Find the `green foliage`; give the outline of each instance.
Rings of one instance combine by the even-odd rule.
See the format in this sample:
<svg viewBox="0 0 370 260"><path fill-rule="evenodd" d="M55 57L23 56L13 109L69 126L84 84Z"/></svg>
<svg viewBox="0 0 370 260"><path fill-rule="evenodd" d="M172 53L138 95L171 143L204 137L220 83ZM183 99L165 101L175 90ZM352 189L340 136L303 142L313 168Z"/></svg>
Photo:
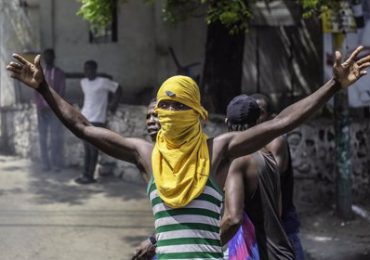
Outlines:
<svg viewBox="0 0 370 260"><path fill-rule="evenodd" d="M228 28L231 33L236 33L242 30L245 30L248 26L251 15L251 12L246 3L246 1L240 0L220 0L218 1L213 1L213 3L210 3L207 16L207 22L212 23L218 21Z"/></svg>
<svg viewBox="0 0 370 260"><path fill-rule="evenodd" d="M208 24L216 22L220 22L228 28L232 34L246 29L252 16L251 10L249 5L253 4L257 0L166 0L164 4L163 15L164 21L174 24L191 16L204 16ZM99 28L106 27L112 19L112 14L111 10L113 1L126 2L128 0L77 0L82 4L80 9L77 14L81 16L95 27ZM338 4L339 0L295 0L301 5L304 11L303 13L304 17L309 17L315 14L319 14L326 7L334 7ZM157 0L143 0L144 2L153 4ZM263 0L268 4L271 0Z"/></svg>
<svg viewBox="0 0 370 260"><path fill-rule="evenodd" d="M98 28L105 28L112 20L112 9L113 3L117 1L120 2L127 2L127 0L76 0L80 2L81 2L81 6L77 13L77 14L90 23L93 27Z"/></svg>
<svg viewBox="0 0 370 260"><path fill-rule="evenodd" d="M164 9L164 20L171 23L177 23L177 22L199 13L199 10L203 10L208 24L216 22L219 22L228 27L231 33L235 33L246 28L247 28L251 13L247 5L245 0L167 0Z"/></svg>
<svg viewBox="0 0 370 260"><path fill-rule="evenodd" d="M163 11L163 17L164 21L169 23L171 24L175 24L185 19L194 14L201 9L201 6L203 1L195 0L167 0L166 2L165 0L165 5Z"/></svg>
<svg viewBox="0 0 370 260"><path fill-rule="evenodd" d="M218 21L227 27L232 33L243 30L247 27L251 13L247 5L248 0L166 0L163 12L163 17L165 21L174 24L191 16L196 15L205 15L207 22L212 23ZM104 27L108 25L112 18L112 14L111 9L113 0L78 0L82 4L80 9L77 14L81 16L95 27ZM143 0L147 3L153 3L157 0ZM126 0L118 0L122 2L126 2Z"/></svg>
<svg viewBox="0 0 370 260"><path fill-rule="evenodd" d="M299 4L302 6L303 10L303 17L307 18L317 14L321 14L322 11L328 8L334 8L338 7L340 0L298 0Z"/></svg>

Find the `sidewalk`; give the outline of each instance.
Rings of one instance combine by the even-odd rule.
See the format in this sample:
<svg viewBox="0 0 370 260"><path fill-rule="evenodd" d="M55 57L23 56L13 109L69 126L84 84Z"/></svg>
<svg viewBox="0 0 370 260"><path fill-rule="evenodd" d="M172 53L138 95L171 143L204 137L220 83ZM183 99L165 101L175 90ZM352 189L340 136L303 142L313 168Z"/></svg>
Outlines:
<svg viewBox="0 0 370 260"><path fill-rule="evenodd" d="M102 179L96 184L85 186L75 184L73 180L80 173L73 169L68 169L58 173L40 171L39 166L27 160L9 156L0 156L0 253L0 259L21 260L25 259L46 260L56 259L61 260L84 260L129 259L136 245L153 231L153 218L145 192L145 185L125 183L118 179L112 178Z"/></svg>
<svg viewBox="0 0 370 260"><path fill-rule="evenodd" d="M355 216L354 220L346 222L341 221L338 217L336 217L334 209L312 208L310 213L304 214L301 218L302 227L301 232L302 244L308 256L306 260L370 260L370 222L359 217Z"/></svg>

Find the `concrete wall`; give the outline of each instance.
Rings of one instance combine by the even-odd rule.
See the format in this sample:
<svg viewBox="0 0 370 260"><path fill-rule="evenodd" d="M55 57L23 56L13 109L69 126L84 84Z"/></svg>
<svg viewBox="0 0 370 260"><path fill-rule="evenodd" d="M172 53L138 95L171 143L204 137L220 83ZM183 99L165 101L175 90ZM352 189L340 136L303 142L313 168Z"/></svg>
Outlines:
<svg viewBox="0 0 370 260"><path fill-rule="evenodd" d="M35 105L25 103L8 108L1 113L4 123L5 121L3 132L0 139L4 144L0 149L7 147L7 152L13 153L23 157L29 158L35 161L40 161L40 150L38 140L37 119ZM145 117L147 106L120 105L118 111L113 115L109 113L108 120L108 128L124 136L142 138L150 140L146 133ZM64 160L66 167L83 167L83 142L77 138L67 129L63 125L64 131ZM106 155L102 154L100 160L100 168L96 171L113 173L114 175L122 177L126 180L137 180L139 175L135 166L131 164L116 160ZM214 136L226 131L223 124L224 118L213 114L210 121L203 127L209 136Z"/></svg>
<svg viewBox="0 0 370 260"><path fill-rule="evenodd" d="M4 27L3 31L18 32L13 28L26 28L26 34L29 39L25 42L19 32L12 35L9 43L10 49L3 53L7 58L12 51L28 50L39 51L46 48L54 48L56 52L56 64L67 72L82 72L83 62L89 59L95 59L99 64L99 71L110 74L124 89L123 102L132 104L147 103L143 96L153 96L151 90L156 88L168 77L176 74L176 67L168 51L169 46L173 47L182 66L200 61L201 65L194 67L193 75L201 73L206 39L206 24L203 17L186 19L175 26L164 23L162 17L163 1L157 1L153 4L146 4L142 1L127 1L118 5L118 42L110 43L89 43L89 24L76 14L80 6L79 1L69 0L36 0L28 1L33 7L27 8L26 14L17 6L16 1L1 0L15 6L11 11L14 20L21 19L23 24L17 22L12 28ZM246 38L244 57L242 93L251 93L257 91L259 82L259 90L273 95L274 100L279 100L281 104L290 103L295 97L308 93L319 85L321 80L320 68L321 60L318 49L321 43L320 26L316 20L302 20L294 19L288 23L266 24L268 20L265 16L265 23L261 21L251 26ZM67 99L73 102L81 102L82 96L78 79L69 79L67 83ZM13 97L19 95L22 102L28 102L33 94L25 88L14 87L19 93L6 93L1 96ZM293 16L297 11L288 9L282 3L278 9L286 16ZM7 92L13 90L12 81L7 77L0 77L10 88L1 90ZM22 45L14 44L14 41L23 41ZM258 69L263 73L258 77L257 73ZM257 50L260 54L257 62Z"/></svg>
<svg viewBox="0 0 370 260"><path fill-rule="evenodd" d="M312 120L286 135L290 144L293 158L293 165L296 181L295 190L297 203L299 208L309 209L311 204L334 201L335 187L335 161L333 119L318 119ZM39 151L35 109L34 105L18 105L2 113L3 117L6 122L8 135L7 140L14 153L35 160L39 160ZM351 135L353 170L353 192L355 201L366 201L369 195L370 181L370 138L370 123L366 120L356 121L351 124ZM145 119L146 107L142 106L121 105L115 115L110 115L108 127L124 136L131 136L146 138ZM115 160L102 154L100 161L100 173L112 173L126 180L140 180L138 172L134 165ZM67 166L82 167L83 159L83 150L82 143L66 129L65 142L65 161ZM211 136L215 136L225 131L223 117L217 115L212 117L205 127L205 131Z"/></svg>
<svg viewBox="0 0 370 260"><path fill-rule="evenodd" d="M99 64L99 71L109 74L122 85L124 92L123 101L133 103L142 90L158 87L163 80L176 73L176 68L168 51L168 47L172 46L175 50L181 63L186 64L203 61L204 45L206 34L206 25L203 18L193 18L174 26L163 24L161 0L153 4L146 4L142 1L129 1L124 4L119 4L118 17L118 42L112 43L89 43L89 30L88 23L75 15L80 5L77 1L53 0L43 0L41 6L41 20L43 21L41 31L41 48L47 48L54 47L56 51L56 64L67 72L82 72L83 62L89 59L95 59ZM67 95L75 100L82 99L78 80L70 80L67 87Z"/></svg>
<svg viewBox="0 0 370 260"><path fill-rule="evenodd" d="M39 40L39 34L34 32L39 32L40 29L39 24L39 0L33 0L27 1L30 7L26 8L19 6L19 1L0 0L0 107L2 107L14 104L18 101L20 89L19 85L14 84L13 79L10 78L8 73L5 68L11 58L11 54L15 52L30 52L40 49Z"/></svg>
<svg viewBox="0 0 370 260"><path fill-rule="evenodd" d="M278 109L279 110L298 98L305 96L321 86L322 82L322 67L321 54L322 38L319 20L311 19L300 21L296 26L252 26L246 36L244 52L242 83L242 93L251 94L251 93L260 92L269 94Z"/></svg>
<svg viewBox="0 0 370 260"><path fill-rule="evenodd" d="M332 119L316 119L294 130L288 134L288 139L293 157L293 166L297 184L295 188L296 200L302 205L308 205L329 199L333 199L335 195L336 170L334 121ZM355 200L368 201L370 182L370 147L370 121L362 119L358 119L352 121L350 132L351 138L352 160L353 172L352 179L353 195Z"/></svg>

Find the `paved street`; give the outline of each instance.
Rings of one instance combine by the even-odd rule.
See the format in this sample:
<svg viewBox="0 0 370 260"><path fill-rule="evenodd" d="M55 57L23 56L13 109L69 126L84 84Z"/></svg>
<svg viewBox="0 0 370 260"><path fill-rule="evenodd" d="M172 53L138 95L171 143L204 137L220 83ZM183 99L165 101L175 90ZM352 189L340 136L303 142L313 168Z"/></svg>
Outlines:
<svg viewBox="0 0 370 260"><path fill-rule="evenodd" d="M145 193L145 185L131 184L125 183L114 178L103 179L99 183L89 186L79 186L72 181L79 173L75 170L70 169L57 173L52 172L44 173L39 170L39 166L31 163L30 161L8 156L0 156L0 259L8 260L39 259L84 260L129 259L134 247L153 230L152 225L153 219Z"/></svg>
<svg viewBox="0 0 370 260"><path fill-rule="evenodd" d="M45 173L40 171L38 165L16 157L0 155L0 260L124 260L129 259L136 245L152 232L153 219L145 193L145 186L131 183L127 183L112 177L100 179L99 183L89 186L76 185L72 180L80 173L72 168L59 173L49 172ZM317 210L308 214L302 215L302 240L308 259L323 260L369 259L370 224L359 217L350 222L343 223L329 210L323 211Z"/></svg>

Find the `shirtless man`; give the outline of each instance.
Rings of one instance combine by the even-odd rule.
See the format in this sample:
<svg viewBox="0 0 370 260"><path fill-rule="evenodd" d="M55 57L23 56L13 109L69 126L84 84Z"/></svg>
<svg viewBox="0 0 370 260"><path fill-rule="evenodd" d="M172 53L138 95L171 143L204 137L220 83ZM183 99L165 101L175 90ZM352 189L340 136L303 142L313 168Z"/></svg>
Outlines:
<svg viewBox="0 0 370 260"><path fill-rule="evenodd" d="M288 107L273 119L241 132L232 132L223 134L214 138L207 138L201 127L201 120L207 119L207 113L200 103L199 88L193 80L184 76L171 77L163 83L157 94L157 111L161 126L155 145L142 139L122 137L110 130L94 126L77 110L58 95L45 81L40 62L40 56L36 57L33 64L17 54L13 55L17 62L11 62L7 67L13 77L40 93L61 121L78 137L92 144L102 151L115 158L136 164L138 168L154 177L148 191L152 204L155 221L158 257L188 259L210 258L215 259L223 259L219 227L221 211L222 193L213 180L219 173L219 168L239 157L257 151L275 138L295 128L330 99L335 93L350 86L366 73L365 69L370 66L370 54L356 62L356 58L363 48L359 46L342 65L341 53L336 52L336 61L333 67L333 78L311 95ZM223 182L218 185L224 187Z"/></svg>

